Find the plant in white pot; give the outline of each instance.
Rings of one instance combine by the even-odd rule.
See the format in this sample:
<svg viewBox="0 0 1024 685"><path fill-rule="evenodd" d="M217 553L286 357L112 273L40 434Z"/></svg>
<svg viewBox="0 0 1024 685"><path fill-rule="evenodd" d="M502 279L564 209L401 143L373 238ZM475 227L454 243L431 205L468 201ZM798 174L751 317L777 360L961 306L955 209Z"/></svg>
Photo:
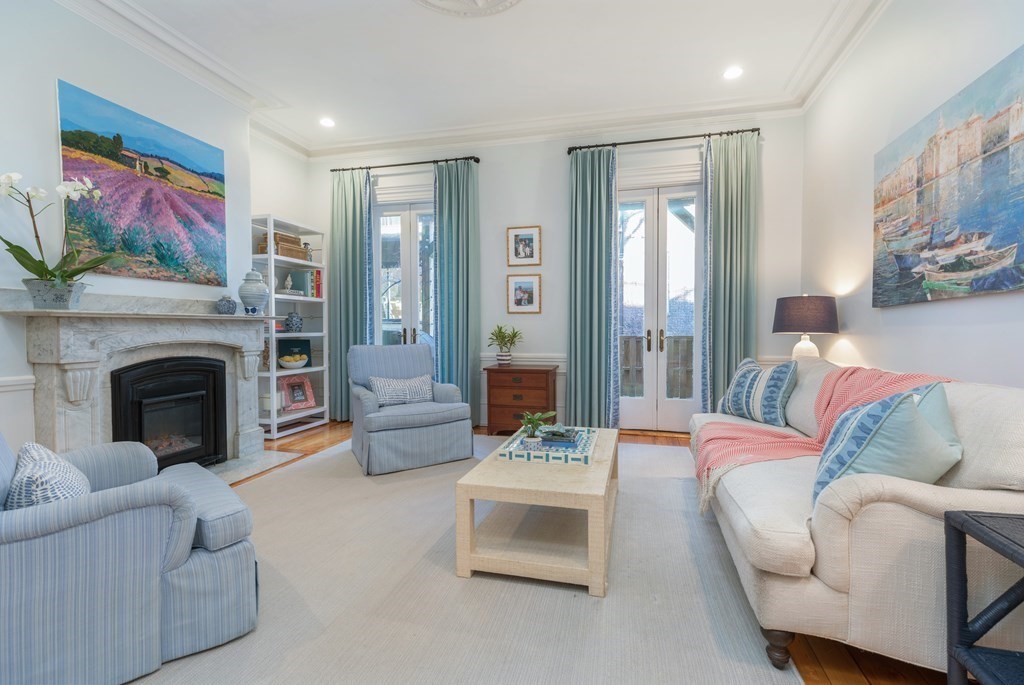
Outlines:
<svg viewBox="0 0 1024 685"><path fill-rule="evenodd" d="M498 347L499 351L496 355L497 361L499 366L510 366L512 359L511 352L512 348L522 340L522 333L513 327L506 329L503 325L497 324L490 334L488 347Z"/></svg>
<svg viewBox="0 0 1024 685"><path fill-rule="evenodd" d="M114 258L114 254L101 255L83 262L80 253L72 243L65 224L61 245L61 255L51 266L45 255L37 218L55 202L50 202L37 209L47 195L46 190L32 186L23 191L16 185L23 177L14 171L0 175L0 200L6 197L26 207L30 217L38 255L36 258L29 250L1 236L0 240L6 246L6 250L33 278L22 279L32 297L34 308L76 309L85 285L77 280L83 274L104 264ZM102 194L87 177L81 182L74 178L55 187L62 206L68 201L76 202L83 198L96 202Z"/></svg>
<svg viewBox="0 0 1024 685"><path fill-rule="evenodd" d="M538 434L538 430L545 424L546 420L556 415L555 411L533 413L524 412L521 417L521 422L525 432L523 439L523 443L529 445L535 445L540 443L542 438Z"/></svg>

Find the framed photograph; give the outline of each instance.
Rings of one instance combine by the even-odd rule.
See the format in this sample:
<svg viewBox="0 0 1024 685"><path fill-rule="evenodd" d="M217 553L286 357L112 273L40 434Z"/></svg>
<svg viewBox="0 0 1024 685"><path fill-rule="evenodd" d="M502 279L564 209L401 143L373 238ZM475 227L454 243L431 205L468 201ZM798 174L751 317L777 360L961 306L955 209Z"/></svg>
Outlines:
<svg viewBox="0 0 1024 685"><path fill-rule="evenodd" d="M528 314L541 312L541 274L517 274L507 276L507 312L513 314L519 313Z"/></svg>
<svg viewBox="0 0 1024 685"><path fill-rule="evenodd" d="M288 411L309 408L313 408L317 406L311 382L308 376L301 375L283 377L278 380L278 388L284 395L283 410Z"/></svg>
<svg viewBox="0 0 1024 685"><path fill-rule="evenodd" d="M311 351L311 341L308 339L289 339L278 339L277 343L278 347L278 358L288 356L295 357L305 355L306 359L305 367L310 367L314 366Z"/></svg>
<svg viewBox="0 0 1024 685"><path fill-rule="evenodd" d="M507 232L507 266L532 266L541 265L541 226L523 226L521 227L508 227Z"/></svg>

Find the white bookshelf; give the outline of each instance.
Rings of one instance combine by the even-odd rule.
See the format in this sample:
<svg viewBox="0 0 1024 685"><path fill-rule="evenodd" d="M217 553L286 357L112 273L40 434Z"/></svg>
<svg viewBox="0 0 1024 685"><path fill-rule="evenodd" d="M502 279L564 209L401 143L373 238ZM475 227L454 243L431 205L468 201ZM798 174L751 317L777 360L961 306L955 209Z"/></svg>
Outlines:
<svg viewBox="0 0 1024 685"><path fill-rule="evenodd" d="M266 312L265 335L270 357L258 373L260 401L259 421L268 439L280 438L327 423L329 399L328 353L329 347L327 298L326 237L325 231L270 215L252 216L252 261L254 269L262 273L272 292ZM316 407L287 410L283 392L279 388L280 382L306 375L311 384ZM275 235L280 233L300 237L300 242L309 243L313 250L313 261L275 254ZM278 358L297 351L308 343L311 366L286 370L278 364ZM282 293L286 278L291 275L294 287L313 282L318 271L321 275L321 296ZM283 318L294 311L303 318L302 332L287 332L276 329L275 323L283 323ZM267 253L260 253L257 246L266 239Z"/></svg>

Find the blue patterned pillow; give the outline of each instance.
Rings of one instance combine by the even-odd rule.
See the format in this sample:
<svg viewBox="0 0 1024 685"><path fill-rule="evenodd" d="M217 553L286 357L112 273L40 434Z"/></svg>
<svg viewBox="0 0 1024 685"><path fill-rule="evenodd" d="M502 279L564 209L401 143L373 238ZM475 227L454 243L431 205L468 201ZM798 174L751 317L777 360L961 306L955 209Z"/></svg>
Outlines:
<svg viewBox="0 0 1024 685"><path fill-rule="evenodd" d="M377 397L379 406L385 406L410 403L428 402L433 400L433 387L431 375L424 375L418 377L403 379L373 377L369 378L371 389Z"/></svg>
<svg viewBox="0 0 1024 685"><path fill-rule="evenodd" d="M933 484L962 458L962 448L953 426L944 389L941 383L934 383L847 410L837 420L823 450L813 490L813 498L815 502L823 489L839 477L856 473L878 473Z"/></svg>
<svg viewBox="0 0 1024 685"><path fill-rule="evenodd" d="M748 358L740 362L724 396L719 403L718 412L724 413L780 427L786 426L785 407L796 383L796 361L789 361L769 369L762 369L755 360Z"/></svg>
<svg viewBox="0 0 1024 685"><path fill-rule="evenodd" d="M10 510L71 498L90 493L90 484L85 474L70 463L43 446L33 443L26 443L19 451L17 464L5 503L5 509Z"/></svg>

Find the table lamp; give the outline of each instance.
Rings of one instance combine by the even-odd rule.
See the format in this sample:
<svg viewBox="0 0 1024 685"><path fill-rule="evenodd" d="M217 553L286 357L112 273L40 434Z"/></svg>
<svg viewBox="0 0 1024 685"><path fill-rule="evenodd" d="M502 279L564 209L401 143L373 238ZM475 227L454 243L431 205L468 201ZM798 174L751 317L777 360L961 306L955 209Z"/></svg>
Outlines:
<svg viewBox="0 0 1024 685"><path fill-rule="evenodd" d="M820 357L817 346L810 341L809 334L838 333L838 317L835 297L829 296L810 296L806 295L778 298L774 318L773 333L787 333L800 334L802 339L793 347L792 358L803 356Z"/></svg>

